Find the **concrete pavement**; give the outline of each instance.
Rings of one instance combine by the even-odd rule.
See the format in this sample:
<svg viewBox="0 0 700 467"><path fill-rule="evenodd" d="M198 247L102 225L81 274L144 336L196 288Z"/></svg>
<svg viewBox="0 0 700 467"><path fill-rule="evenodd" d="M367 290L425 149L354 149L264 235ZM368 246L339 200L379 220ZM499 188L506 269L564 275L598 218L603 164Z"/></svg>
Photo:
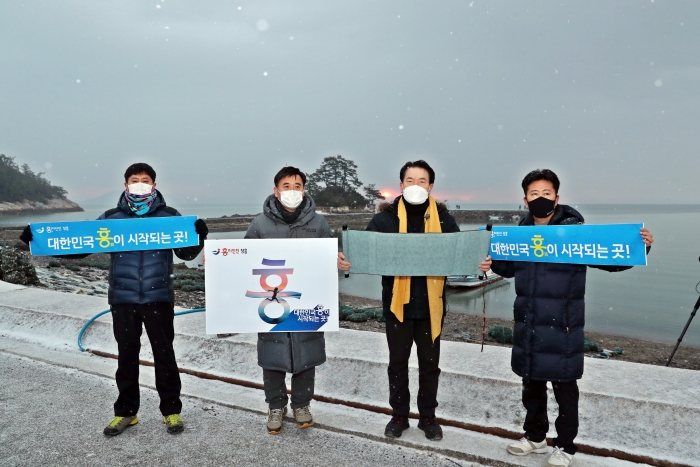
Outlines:
<svg viewBox="0 0 700 467"><path fill-rule="evenodd" d="M166 432L158 408L158 395L153 389L142 388L140 422L117 437L105 437L101 431L111 419L111 405L116 395L115 383L111 379L80 371L0 352L0 466L120 466L125 465L198 466L244 465L249 466L289 465L310 466L346 466L369 465L396 466L414 465L429 466L478 466L473 463L437 454L314 428L298 430L292 421L286 422L283 433L277 436L267 435L264 426L265 417L258 413L233 408L191 397L183 397L183 416L187 429L181 434L171 435Z"/></svg>
<svg viewBox="0 0 700 467"><path fill-rule="evenodd" d="M689 465L700 465L693 453L697 451L700 411L700 374L696 372L620 362L588 360L582 385L580 443L658 459L664 465L673 462ZM0 351L16 354L112 379L116 361L77 352L75 341L79 330L88 319L108 306L103 298L32 289L0 288ZM438 416L471 426L520 432L523 413L519 398L520 383L509 369L509 349L488 346L483 354L472 344L444 342L441 361L442 369ZM387 351L384 335L376 333L343 330L326 334L328 361L317 370L316 395L354 404L362 404L381 410L388 408L386 371ZM220 340L204 333L204 313L177 317L175 346L179 367L260 385L262 373L257 365L255 335L240 334ZM509 455L504 451L509 439L445 426L445 439L438 443L430 442L416 429L408 430L397 444L468 461L491 465L541 466L546 462L541 456L524 458ZM321 428L384 442L383 432L388 416L346 406L315 401L313 406L316 419ZM183 394L264 415L266 408L261 390L183 375ZM114 354L116 350L109 313L93 324L83 340L87 347ZM575 457L578 466L633 465L622 461L580 453ZM410 364L412 395L417 393L417 361L413 355ZM141 384L153 387L152 368L143 367ZM153 360L147 338L143 335L141 359ZM556 404L551 401L550 420L556 416Z"/></svg>

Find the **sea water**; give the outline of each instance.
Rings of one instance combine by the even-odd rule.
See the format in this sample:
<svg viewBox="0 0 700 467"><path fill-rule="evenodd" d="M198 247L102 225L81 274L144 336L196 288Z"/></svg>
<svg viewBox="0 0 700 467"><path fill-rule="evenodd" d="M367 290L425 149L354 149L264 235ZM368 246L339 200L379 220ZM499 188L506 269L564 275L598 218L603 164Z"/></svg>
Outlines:
<svg viewBox="0 0 700 467"><path fill-rule="evenodd" d="M588 270L586 296L586 330L644 339L658 342L675 343L683 328L698 297L695 289L700 279L700 205L582 205L577 207L588 223L643 223L653 233L655 240L648 258L648 266L617 273L610 273L592 268ZM474 290L448 289L448 304L450 312L481 315L485 295L487 316L512 319L512 308L515 295L512 280L504 280L481 289ZM380 276L352 275L347 279L339 274L340 292L375 299L381 299ZM0 225L21 225L31 222L95 219L104 209L91 209L84 212L0 217ZM183 215L198 215L203 218L235 214L251 214L261 211L257 205L200 205L179 208ZM700 346L700 315L691 324L683 341L684 345ZM211 233L209 238L243 238L243 232ZM476 228L476 225L460 225L463 230ZM482 206L462 205L466 209L477 209ZM202 261L198 259L188 264L193 266ZM500 209L514 209L510 204Z"/></svg>

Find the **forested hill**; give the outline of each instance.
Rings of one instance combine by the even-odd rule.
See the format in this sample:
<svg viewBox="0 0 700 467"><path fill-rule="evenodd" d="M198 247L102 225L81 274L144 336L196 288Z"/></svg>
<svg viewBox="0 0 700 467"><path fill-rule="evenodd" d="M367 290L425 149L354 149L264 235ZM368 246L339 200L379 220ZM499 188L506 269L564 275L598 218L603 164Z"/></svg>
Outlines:
<svg viewBox="0 0 700 467"><path fill-rule="evenodd" d="M48 180L43 177L43 173L34 173L26 163L20 167L15 163L14 158L0 154L0 202L6 202L13 203L25 201L45 203L55 198L66 199L67 191L61 187L52 185Z"/></svg>
<svg viewBox="0 0 700 467"><path fill-rule="evenodd" d="M61 187L52 185L42 174L33 172L27 164L20 166L10 157L0 154L0 215L23 214L40 212L44 213L71 212L84 211L79 205L66 198L67 191Z"/></svg>

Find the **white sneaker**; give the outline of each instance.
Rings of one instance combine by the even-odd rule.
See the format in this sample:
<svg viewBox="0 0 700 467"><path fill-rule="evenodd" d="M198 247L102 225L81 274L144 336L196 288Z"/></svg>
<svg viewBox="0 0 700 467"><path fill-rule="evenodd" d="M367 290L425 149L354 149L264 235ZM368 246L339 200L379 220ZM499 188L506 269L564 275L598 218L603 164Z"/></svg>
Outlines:
<svg viewBox="0 0 700 467"><path fill-rule="evenodd" d="M550 456L546 465L548 467L566 467L570 466L573 462L573 455L569 454L558 448L554 448L552 455Z"/></svg>
<svg viewBox="0 0 700 467"><path fill-rule="evenodd" d="M523 438L518 441L507 446L507 451L511 454L515 455L522 456L532 453L543 454L547 453L548 449L546 442L546 439L538 443L531 441L523 437Z"/></svg>

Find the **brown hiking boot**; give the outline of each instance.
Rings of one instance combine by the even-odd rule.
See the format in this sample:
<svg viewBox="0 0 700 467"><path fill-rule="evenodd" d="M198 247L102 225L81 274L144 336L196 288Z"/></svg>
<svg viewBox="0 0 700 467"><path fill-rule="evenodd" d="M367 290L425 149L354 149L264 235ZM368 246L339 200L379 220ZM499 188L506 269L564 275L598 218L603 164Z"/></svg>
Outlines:
<svg viewBox="0 0 700 467"><path fill-rule="evenodd" d="M277 434L281 433L283 426L283 419L287 412L287 407L279 409L269 409L267 425L267 432L270 434Z"/></svg>
<svg viewBox="0 0 700 467"><path fill-rule="evenodd" d="M313 418L310 412L310 406L306 406L297 409L293 409L294 417L296 421L298 428L305 428L313 426L314 422L313 423Z"/></svg>

